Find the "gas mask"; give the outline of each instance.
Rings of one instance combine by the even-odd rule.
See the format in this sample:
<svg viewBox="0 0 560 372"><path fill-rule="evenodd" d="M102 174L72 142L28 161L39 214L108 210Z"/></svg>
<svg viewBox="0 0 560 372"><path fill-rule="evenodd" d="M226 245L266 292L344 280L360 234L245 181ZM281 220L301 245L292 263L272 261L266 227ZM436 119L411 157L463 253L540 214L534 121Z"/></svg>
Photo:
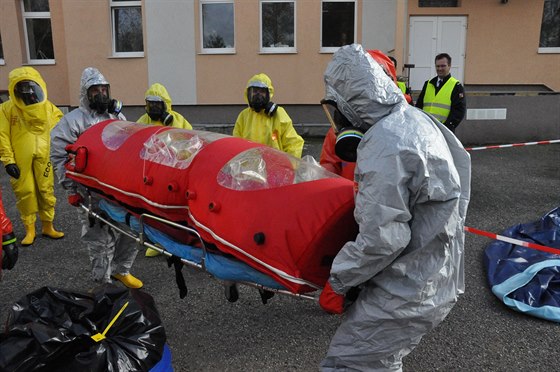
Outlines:
<svg viewBox="0 0 560 372"><path fill-rule="evenodd" d="M121 112L122 108L122 102L110 98L109 85L94 85L89 88L87 94L88 99L89 103L89 107L94 110L100 115L106 112L112 114L117 115Z"/></svg>
<svg viewBox="0 0 560 372"><path fill-rule="evenodd" d="M357 158L357 148L365 133L361 129L354 126L340 111L337 106L336 102L329 100L322 100L321 104L329 121L336 135L335 154L344 161L351 162L356 162Z"/></svg>
<svg viewBox="0 0 560 372"><path fill-rule="evenodd" d="M88 97L90 104L90 108L94 110L99 114L103 114L104 112L108 111L108 109L110 101L109 97L106 96L101 93L98 93L93 96L89 97Z"/></svg>
<svg viewBox="0 0 560 372"><path fill-rule="evenodd" d="M247 88L247 97L249 102L249 106L256 112L259 112L264 109L264 112L269 116L273 116L276 111L278 106L274 103L269 101L270 99L268 87L260 86L251 86Z"/></svg>
<svg viewBox="0 0 560 372"><path fill-rule="evenodd" d="M159 121L166 126L170 125L173 121L173 117L166 109L166 105L164 101L159 97L152 96L148 96L146 99L146 104L145 109L147 113L151 120L155 121Z"/></svg>
<svg viewBox="0 0 560 372"><path fill-rule="evenodd" d="M17 83L14 88L14 94L16 98L21 100L26 106L38 103L44 101L44 94L42 89L39 84L33 81L29 80L24 80Z"/></svg>

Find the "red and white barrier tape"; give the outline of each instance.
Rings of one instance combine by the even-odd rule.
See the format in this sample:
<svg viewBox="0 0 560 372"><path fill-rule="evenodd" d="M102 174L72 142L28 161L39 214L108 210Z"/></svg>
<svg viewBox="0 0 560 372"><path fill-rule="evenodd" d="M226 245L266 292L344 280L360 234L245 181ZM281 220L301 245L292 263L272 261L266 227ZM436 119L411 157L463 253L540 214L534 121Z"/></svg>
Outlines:
<svg viewBox="0 0 560 372"><path fill-rule="evenodd" d="M465 231L490 238L496 240L503 241L512 244L534 249L552 254L556 254L560 255L560 249L558 249L546 246L533 243L499 235L485 231L465 226L464 229Z"/></svg>
<svg viewBox="0 0 560 372"><path fill-rule="evenodd" d="M494 149L499 148L516 147L534 145L549 144L556 143L560 143L560 139L555 139L557 140L549 140L533 142L519 143L510 144L502 145L496 145L479 147L475 147L465 148L466 151L473 151L477 150Z"/></svg>

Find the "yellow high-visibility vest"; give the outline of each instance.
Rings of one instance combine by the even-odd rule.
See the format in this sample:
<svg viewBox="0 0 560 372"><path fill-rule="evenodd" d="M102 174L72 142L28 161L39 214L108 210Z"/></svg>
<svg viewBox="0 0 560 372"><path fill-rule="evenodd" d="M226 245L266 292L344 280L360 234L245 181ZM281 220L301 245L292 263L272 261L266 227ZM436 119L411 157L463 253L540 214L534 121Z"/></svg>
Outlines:
<svg viewBox="0 0 560 372"><path fill-rule="evenodd" d="M398 81L397 80L397 84L400 89L403 93L404 94L406 94L406 84L404 82Z"/></svg>
<svg viewBox="0 0 560 372"><path fill-rule="evenodd" d="M449 115L451 107L451 97L454 87L459 81L451 76L441 88L436 95L435 90L435 86L429 82L427 85L423 103L423 110L431 114L441 122L444 123Z"/></svg>

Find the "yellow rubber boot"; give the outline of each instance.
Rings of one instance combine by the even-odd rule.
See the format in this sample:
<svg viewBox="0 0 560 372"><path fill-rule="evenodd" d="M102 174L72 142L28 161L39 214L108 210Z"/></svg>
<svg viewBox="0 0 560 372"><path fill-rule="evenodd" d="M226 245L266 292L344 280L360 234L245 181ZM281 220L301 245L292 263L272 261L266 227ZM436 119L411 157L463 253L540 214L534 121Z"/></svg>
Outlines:
<svg viewBox="0 0 560 372"><path fill-rule="evenodd" d="M54 229L52 221L42 221L42 235L46 236L52 239L59 239L63 237L64 237L64 233L59 231L57 231Z"/></svg>
<svg viewBox="0 0 560 372"><path fill-rule="evenodd" d="M119 274L113 274L112 277L117 280L118 280L123 283L126 287L131 288L141 288L143 285L142 281L130 274L123 275Z"/></svg>
<svg viewBox="0 0 560 372"><path fill-rule="evenodd" d="M160 252L156 250L151 248L147 248L145 254L146 257L155 257L161 254Z"/></svg>
<svg viewBox="0 0 560 372"><path fill-rule="evenodd" d="M35 224L24 224L24 227L26 231L26 234L21 243L22 246L27 246L32 245L36 237Z"/></svg>

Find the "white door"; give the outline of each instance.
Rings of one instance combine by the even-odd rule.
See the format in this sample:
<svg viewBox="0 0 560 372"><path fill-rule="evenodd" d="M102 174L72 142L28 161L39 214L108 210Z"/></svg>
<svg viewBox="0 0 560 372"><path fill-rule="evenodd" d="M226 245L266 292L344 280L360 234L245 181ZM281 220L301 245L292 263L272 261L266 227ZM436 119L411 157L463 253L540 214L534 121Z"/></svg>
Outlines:
<svg viewBox="0 0 560 372"><path fill-rule="evenodd" d="M416 66L410 69L410 80L409 84L413 90L421 90L424 82L430 79L436 75L434 59L437 54L442 53L448 53L452 58L451 74L463 83L465 54L467 20L464 16L415 16L410 18L409 48L408 63Z"/></svg>

